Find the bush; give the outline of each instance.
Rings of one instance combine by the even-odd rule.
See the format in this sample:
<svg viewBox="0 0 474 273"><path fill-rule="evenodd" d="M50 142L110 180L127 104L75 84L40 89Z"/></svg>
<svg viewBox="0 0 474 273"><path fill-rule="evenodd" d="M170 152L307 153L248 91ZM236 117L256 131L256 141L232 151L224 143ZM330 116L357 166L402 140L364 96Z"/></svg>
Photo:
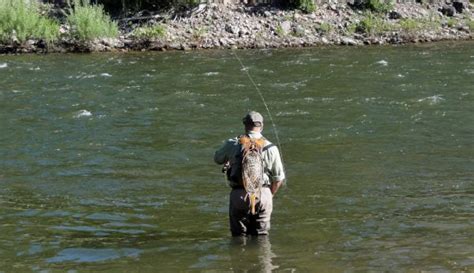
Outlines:
<svg viewBox="0 0 474 273"><path fill-rule="evenodd" d="M56 22L48 18L41 15L39 11L39 5L37 1L9 0L0 0L0 42L10 42L16 39L20 42L24 42L29 39L43 39L49 42L55 41L59 36L59 24Z"/></svg>
<svg viewBox="0 0 474 273"><path fill-rule="evenodd" d="M371 34L369 35L377 34L390 30L390 25L387 24L382 18L378 17L373 14L369 12L359 23L356 28L356 32Z"/></svg>
<svg viewBox="0 0 474 273"><path fill-rule="evenodd" d="M360 9L364 9L369 10L373 12L380 13L386 13L393 9L393 5L392 0L363 0L360 2L358 2L352 6L355 8Z"/></svg>
<svg viewBox="0 0 474 273"><path fill-rule="evenodd" d="M375 12L381 13L385 13L393 9L393 5L391 1L389 0L368 0L367 3L367 8Z"/></svg>
<svg viewBox="0 0 474 273"><path fill-rule="evenodd" d="M110 16L105 13L102 5L90 5L86 0L74 0L74 7L69 15L68 14L67 21L72 29L71 33L74 38L85 41L100 38L110 38L118 36L118 27L117 23L111 20Z"/></svg>
<svg viewBox="0 0 474 273"><path fill-rule="evenodd" d="M408 19L404 19L400 20L400 25L401 29L408 32L412 32L417 30L421 28L420 22L417 21L413 19L407 18Z"/></svg>
<svg viewBox="0 0 474 273"><path fill-rule="evenodd" d="M328 33L332 31L332 29L333 29L331 24L323 22L323 23L320 24L319 28L319 32L324 33Z"/></svg>
<svg viewBox="0 0 474 273"><path fill-rule="evenodd" d="M166 28L164 25L158 24L158 25L142 27L136 29L132 32L132 36L143 39L152 39L164 37L166 34Z"/></svg>
<svg viewBox="0 0 474 273"><path fill-rule="evenodd" d="M315 11L316 10L316 6L314 0L299 0L298 8L304 12L307 13L311 13Z"/></svg>
<svg viewBox="0 0 474 273"><path fill-rule="evenodd" d="M469 20L469 22L467 24L471 32L474 32L474 20Z"/></svg>

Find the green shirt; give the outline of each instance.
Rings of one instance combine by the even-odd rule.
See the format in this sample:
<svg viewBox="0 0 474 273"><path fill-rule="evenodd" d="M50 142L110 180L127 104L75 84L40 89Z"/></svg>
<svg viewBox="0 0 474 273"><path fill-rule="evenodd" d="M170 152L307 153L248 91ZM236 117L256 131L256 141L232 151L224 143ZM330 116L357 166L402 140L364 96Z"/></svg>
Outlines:
<svg viewBox="0 0 474 273"><path fill-rule="evenodd" d="M282 181L285 179L285 175L283 166L279 151L276 146L273 146L263 151L262 155L264 164L264 185L270 185L270 184L278 181ZM239 140L237 137L228 140L224 142L223 146L215 152L214 161L218 164L224 164L228 161L231 165L233 164L237 154L240 153L241 148L239 144ZM261 133L257 132L249 132L248 134L250 138L254 138L259 139L263 137ZM265 147L272 144L269 140L265 140ZM233 184L233 182L229 181L230 186L238 186Z"/></svg>

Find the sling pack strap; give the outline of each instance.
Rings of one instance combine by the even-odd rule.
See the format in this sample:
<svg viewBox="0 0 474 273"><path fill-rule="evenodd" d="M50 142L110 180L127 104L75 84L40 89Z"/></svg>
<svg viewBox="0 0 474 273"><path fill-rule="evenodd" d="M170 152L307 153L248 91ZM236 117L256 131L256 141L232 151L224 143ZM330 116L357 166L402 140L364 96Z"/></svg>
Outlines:
<svg viewBox="0 0 474 273"><path fill-rule="evenodd" d="M274 144L270 144L266 146L262 149L262 152L264 152L277 145Z"/></svg>

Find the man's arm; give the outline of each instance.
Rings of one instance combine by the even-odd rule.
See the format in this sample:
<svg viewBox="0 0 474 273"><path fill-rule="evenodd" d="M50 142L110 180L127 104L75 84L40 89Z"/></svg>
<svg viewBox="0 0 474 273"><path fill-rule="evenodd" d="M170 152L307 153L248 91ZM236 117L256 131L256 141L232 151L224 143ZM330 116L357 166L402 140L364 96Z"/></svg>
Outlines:
<svg viewBox="0 0 474 273"><path fill-rule="evenodd" d="M278 190L281 186L282 185L282 181L276 181L272 183L271 186L271 192L273 196L275 195Z"/></svg>
<svg viewBox="0 0 474 273"><path fill-rule="evenodd" d="M229 161L229 156L230 152L232 149L233 145L232 140L227 140L221 147L221 148L216 151L214 155L214 160L216 164L224 164Z"/></svg>
<svg viewBox="0 0 474 273"><path fill-rule="evenodd" d="M279 189L283 184L283 182L285 179L285 174L284 169L279 152L277 147L273 147L273 148L269 150L273 159L271 165L271 175L270 180L272 181L271 184L271 188L270 188L273 195L275 195Z"/></svg>

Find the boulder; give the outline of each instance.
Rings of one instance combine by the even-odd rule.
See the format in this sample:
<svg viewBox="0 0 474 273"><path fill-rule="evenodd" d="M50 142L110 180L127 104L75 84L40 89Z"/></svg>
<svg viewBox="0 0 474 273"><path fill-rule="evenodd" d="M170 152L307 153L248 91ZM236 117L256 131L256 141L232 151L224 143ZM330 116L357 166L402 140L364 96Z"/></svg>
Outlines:
<svg viewBox="0 0 474 273"><path fill-rule="evenodd" d="M452 5L456 11L456 12L461 13L466 9L470 8L469 7L469 3L468 1L458 0L454 0L452 4Z"/></svg>
<svg viewBox="0 0 474 273"><path fill-rule="evenodd" d="M289 34L291 31L291 22L289 21L283 21L280 25L281 29L285 35Z"/></svg>
<svg viewBox="0 0 474 273"><path fill-rule="evenodd" d="M389 19L394 20L398 20L402 18L402 16L399 12L395 11L390 11L389 14Z"/></svg>
<svg viewBox="0 0 474 273"><path fill-rule="evenodd" d="M441 8L440 7L440 12L444 15L449 17L453 17L456 13L456 9L453 6L445 5Z"/></svg>

